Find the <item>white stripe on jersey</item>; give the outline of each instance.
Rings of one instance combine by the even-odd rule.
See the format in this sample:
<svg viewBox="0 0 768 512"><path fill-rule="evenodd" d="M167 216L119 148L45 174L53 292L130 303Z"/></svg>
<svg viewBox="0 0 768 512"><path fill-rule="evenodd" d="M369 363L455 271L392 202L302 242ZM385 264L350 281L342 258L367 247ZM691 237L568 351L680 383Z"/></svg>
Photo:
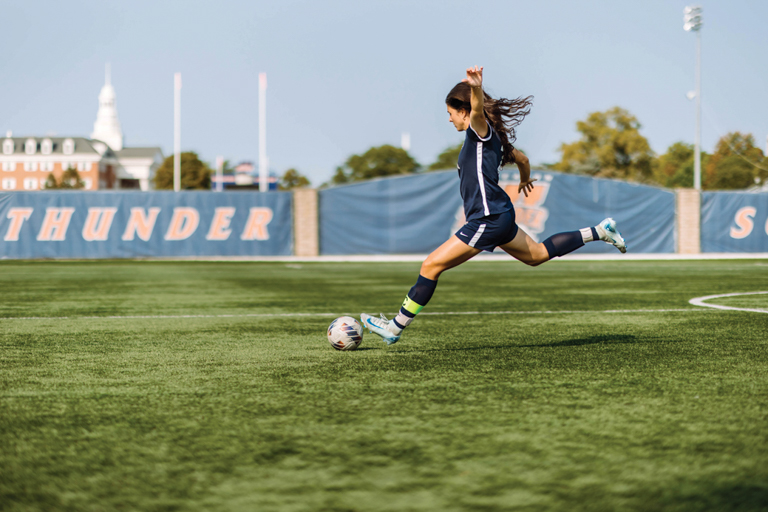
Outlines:
<svg viewBox="0 0 768 512"><path fill-rule="evenodd" d="M486 224L481 224L478 229L478 230L471 240L468 245L473 248L482 235L486 227Z"/></svg>
<svg viewBox="0 0 768 512"><path fill-rule="evenodd" d="M487 217L490 213L489 208L487 202L486 193L482 168L483 146L483 142L477 142L476 157L476 163L478 180L483 202L484 214Z"/></svg>

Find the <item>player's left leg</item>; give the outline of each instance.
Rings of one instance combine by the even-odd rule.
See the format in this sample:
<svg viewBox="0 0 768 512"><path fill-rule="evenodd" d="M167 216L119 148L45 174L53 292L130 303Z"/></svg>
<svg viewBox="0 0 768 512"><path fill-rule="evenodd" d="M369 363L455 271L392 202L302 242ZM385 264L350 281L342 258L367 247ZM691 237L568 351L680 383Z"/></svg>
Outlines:
<svg viewBox="0 0 768 512"><path fill-rule="evenodd" d="M462 264L482 251L468 245L455 236L453 236L430 254L421 266L420 274L416 283L409 291L395 319L389 320L382 314L380 319L364 313L361 316L362 323L372 332L379 335L389 344L397 343L404 328L408 326L419 312L424 308L431 298L437 285L437 280L441 273Z"/></svg>

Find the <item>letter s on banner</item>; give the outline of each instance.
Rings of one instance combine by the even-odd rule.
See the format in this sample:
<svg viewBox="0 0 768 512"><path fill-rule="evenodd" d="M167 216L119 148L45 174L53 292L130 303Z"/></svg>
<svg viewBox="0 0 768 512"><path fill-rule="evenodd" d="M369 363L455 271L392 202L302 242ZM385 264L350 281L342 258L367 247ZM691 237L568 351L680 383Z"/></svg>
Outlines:
<svg viewBox="0 0 768 512"><path fill-rule="evenodd" d="M66 232L75 208L71 207L61 207L63 208L47 207L46 214L37 238L38 241L64 241L66 238Z"/></svg>
<svg viewBox="0 0 768 512"><path fill-rule="evenodd" d="M10 208L6 217L11 220L8 229L4 238L5 241L18 241L21 228L25 220L28 220L33 212L33 208Z"/></svg>
<svg viewBox="0 0 768 512"><path fill-rule="evenodd" d="M244 230L241 236L241 240L269 240L269 235L267 227L273 217L273 213L272 209L264 207L254 207L250 209L250 213Z"/></svg>
<svg viewBox="0 0 768 512"><path fill-rule="evenodd" d="M86 241L107 241L109 232L117 208L113 207L93 207L88 209L88 214L82 232L83 239Z"/></svg>
<svg viewBox="0 0 768 512"><path fill-rule="evenodd" d="M749 206L748 207L744 207L738 210L735 216L734 220L738 227L739 228L730 228L730 236L735 239L743 239L750 235L753 229L754 225L752 218L756 215L756 208Z"/></svg>
<svg viewBox="0 0 768 512"><path fill-rule="evenodd" d="M175 207L173 215L165 236L165 240L175 241L187 239L195 232L199 224L199 213L195 208L189 207Z"/></svg>

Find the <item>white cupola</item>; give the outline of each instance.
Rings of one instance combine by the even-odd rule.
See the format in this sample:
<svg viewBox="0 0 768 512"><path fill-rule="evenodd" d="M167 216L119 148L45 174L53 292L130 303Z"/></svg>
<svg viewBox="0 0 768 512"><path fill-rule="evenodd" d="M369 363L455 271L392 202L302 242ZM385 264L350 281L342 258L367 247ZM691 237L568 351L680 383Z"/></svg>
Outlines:
<svg viewBox="0 0 768 512"><path fill-rule="evenodd" d="M112 150L117 151L123 149L123 137L119 121L117 116L116 103L116 97L114 88L111 84L110 69L109 63L106 67L105 85L103 86L99 95L99 107L91 138L105 142Z"/></svg>

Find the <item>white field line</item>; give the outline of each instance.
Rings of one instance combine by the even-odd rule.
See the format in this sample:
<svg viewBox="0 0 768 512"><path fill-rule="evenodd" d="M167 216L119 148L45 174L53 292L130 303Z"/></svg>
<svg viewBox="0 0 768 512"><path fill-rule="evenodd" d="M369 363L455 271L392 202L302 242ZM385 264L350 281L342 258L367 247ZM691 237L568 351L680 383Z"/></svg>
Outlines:
<svg viewBox="0 0 768 512"><path fill-rule="evenodd" d="M757 292L749 292L735 293L712 295L695 298L689 300L690 305L726 310L741 311L763 313L768 313L768 309L742 308L712 304L708 304L704 301L720 298L740 296L753 295L768 294L768 291L759 291Z"/></svg>
<svg viewBox="0 0 768 512"><path fill-rule="evenodd" d="M294 263L331 263L342 262L346 263L383 262L423 262L429 254L379 254L377 255L325 255L308 257L298 256L247 256L173 257L137 258L133 261L188 261L211 262L271 262ZM661 253L630 253L623 254L615 251L610 253L586 254L572 253L560 258L553 259L549 263L561 261L613 261L646 260L656 261L663 260L701 260L768 259L768 253L713 253L691 254ZM493 253L483 252L467 262L488 261L508 262L523 264L504 253L499 252ZM69 261L67 260L51 260L55 261Z"/></svg>
<svg viewBox="0 0 768 512"><path fill-rule="evenodd" d="M278 318L301 317L325 317L332 318L340 315L337 313L329 313L288 313L238 314L202 315L136 315L86 316L33 317L0 317L0 321L5 320L62 320L105 319L199 319L236 318ZM687 308L683 309L642 309L610 310L563 310L533 311L470 311L448 312L423 312L419 315L439 316L456 315L513 315L586 314L643 313L690 312L700 312L704 311L696 308Z"/></svg>

